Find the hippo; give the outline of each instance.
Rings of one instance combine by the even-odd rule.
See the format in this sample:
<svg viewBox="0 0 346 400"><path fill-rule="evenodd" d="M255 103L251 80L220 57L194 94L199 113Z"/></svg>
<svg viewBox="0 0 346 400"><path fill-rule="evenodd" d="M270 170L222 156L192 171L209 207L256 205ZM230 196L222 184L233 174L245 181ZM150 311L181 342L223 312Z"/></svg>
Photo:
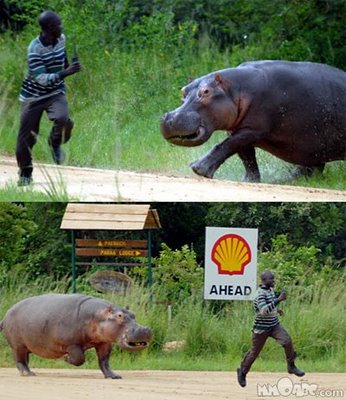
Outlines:
<svg viewBox="0 0 346 400"><path fill-rule="evenodd" d="M191 164L192 169L196 174L208 178L213 178L215 172L226 159L237 153L245 166L245 181L259 182L261 178L256 158L255 148L260 148L285 161L296 165L291 174L295 177L303 174L309 176L315 171L322 172L327 161L346 160L346 72L324 64L308 62L270 61L243 62L237 67L216 71L196 79L182 88L182 105L176 109L165 114L161 121L161 132L164 138L175 145L190 147L204 144L216 130L225 130L228 135L226 139L212 148L207 154Z"/></svg>
<svg viewBox="0 0 346 400"><path fill-rule="evenodd" d="M69 363L76 366L82 365L85 360L84 351L90 348L95 348L98 358L99 366L105 378L119 379L122 377L109 368L109 360L112 349L112 343L116 342L124 351L138 351L146 348L151 338L151 332L149 328L137 325L134 314L128 310L120 308L105 300L89 296L74 294L47 294L26 298L10 308L0 325L13 352L17 367L21 374L30 376L35 374L29 369L28 362L30 353L49 359L57 359L62 357Z"/></svg>

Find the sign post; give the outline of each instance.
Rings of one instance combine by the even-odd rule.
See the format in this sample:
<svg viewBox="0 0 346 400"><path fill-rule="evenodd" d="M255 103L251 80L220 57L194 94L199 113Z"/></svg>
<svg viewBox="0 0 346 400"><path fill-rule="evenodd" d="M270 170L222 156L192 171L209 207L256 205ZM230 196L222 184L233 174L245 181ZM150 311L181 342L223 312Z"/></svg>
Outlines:
<svg viewBox="0 0 346 400"><path fill-rule="evenodd" d="M71 230L72 251L72 292L75 293L76 293L76 264L75 245L75 234L74 230Z"/></svg>
<svg viewBox="0 0 346 400"><path fill-rule="evenodd" d="M206 227L205 263L204 282L204 299L213 300L252 300L255 294L257 281L257 252L258 230L245 228L230 228Z"/></svg>
<svg viewBox="0 0 346 400"><path fill-rule="evenodd" d="M138 257L148 257L148 284L152 285L151 256L151 230L161 228L159 217L156 209L150 209L150 205L146 204L113 204L69 203L66 208L61 224L60 228L63 229L71 230L72 248L72 290L76 293L76 267L82 265L109 265L113 267L123 267L141 265L136 259ZM143 231L148 230L147 236L148 240L131 240L114 238L109 240L97 239L84 239L76 237L76 231ZM95 257L115 258L135 258L129 262L122 262L116 259L109 262L95 261ZM76 257L87 257L92 258L92 261L76 261Z"/></svg>

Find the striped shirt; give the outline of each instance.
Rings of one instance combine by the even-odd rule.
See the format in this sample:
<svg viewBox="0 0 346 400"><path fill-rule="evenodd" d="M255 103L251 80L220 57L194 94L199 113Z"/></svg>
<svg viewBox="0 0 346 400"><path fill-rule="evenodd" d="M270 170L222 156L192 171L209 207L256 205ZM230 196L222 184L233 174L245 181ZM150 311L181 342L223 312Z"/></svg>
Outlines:
<svg viewBox="0 0 346 400"><path fill-rule="evenodd" d="M65 85L63 80L58 73L67 67L67 59L65 49L65 36L62 34L54 45L49 45L45 44L44 39L40 36L34 39L30 44L28 48L28 70L27 75L23 81L19 97L20 102L29 102L43 99L59 93L66 93Z"/></svg>
<svg viewBox="0 0 346 400"><path fill-rule="evenodd" d="M263 286L260 286L256 294L253 304L256 315L255 321L253 327L253 333L262 333L267 332L277 325L279 322L276 306L278 303L277 298L272 288L267 288Z"/></svg>

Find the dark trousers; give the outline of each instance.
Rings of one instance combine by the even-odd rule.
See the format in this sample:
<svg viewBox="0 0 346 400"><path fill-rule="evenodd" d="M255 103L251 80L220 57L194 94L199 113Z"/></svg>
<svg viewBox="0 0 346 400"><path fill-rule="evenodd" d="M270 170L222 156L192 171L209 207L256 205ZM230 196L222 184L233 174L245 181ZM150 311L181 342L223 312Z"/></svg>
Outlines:
<svg viewBox="0 0 346 400"><path fill-rule="evenodd" d="M253 333L252 338L252 345L249 351L245 355L242 361L241 366L243 373L247 374L251 367L251 366L258 356L266 342L267 338L270 337L274 338L284 349L286 358L288 364L293 363L295 358L295 353L293 347L292 341L287 331L279 324L273 328L269 331L261 334Z"/></svg>
<svg viewBox="0 0 346 400"><path fill-rule="evenodd" d="M17 162L20 169L20 175L30 177L33 169L32 162L32 149L36 142L41 118L44 111L46 111L49 119L54 123L48 139L50 146L57 148L63 143L67 142L70 138L73 126L73 122L69 117L69 113L67 101L64 94L58 94L41 100L27 103L23 103L21 113L19 133L18 132L16 152Z"/></svg>

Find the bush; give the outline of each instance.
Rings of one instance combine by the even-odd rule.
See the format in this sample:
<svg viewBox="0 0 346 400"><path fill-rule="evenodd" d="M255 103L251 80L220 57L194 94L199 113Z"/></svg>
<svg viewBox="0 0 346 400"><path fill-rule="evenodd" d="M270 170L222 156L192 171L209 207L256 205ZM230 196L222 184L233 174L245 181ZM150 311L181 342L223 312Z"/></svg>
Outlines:
<svg viewBox="0 0 346 400"><path fill-rule="evenodd" d="M271 251L261 253L259 259L260 272L267 270L271 270L275 272L277 286L282 287L288 285L304 285L305 287L314 284L316 280L320 279L320 275L315 273L321 269L320 262L318 258L320 250L314 246L296 246L290 243L287 238L287 235L283 234L275 237L272 241L273 246ZM326 280L330 279L333 274L328 273L323 275Z"/></svg>
<svg viewBox="0 0 346 400"><path fill-rule="evenodd" d="M197 264L196 257L196 253L186 245L182 246L181 250L171 250L164 242L162 245L162 250L159 257L154 260L155 267L153 273L155 285L164 293L165 299L160 299L175 302L181 302L192 295L200 292L201 293L203 285L203 269Z"/></svg>

